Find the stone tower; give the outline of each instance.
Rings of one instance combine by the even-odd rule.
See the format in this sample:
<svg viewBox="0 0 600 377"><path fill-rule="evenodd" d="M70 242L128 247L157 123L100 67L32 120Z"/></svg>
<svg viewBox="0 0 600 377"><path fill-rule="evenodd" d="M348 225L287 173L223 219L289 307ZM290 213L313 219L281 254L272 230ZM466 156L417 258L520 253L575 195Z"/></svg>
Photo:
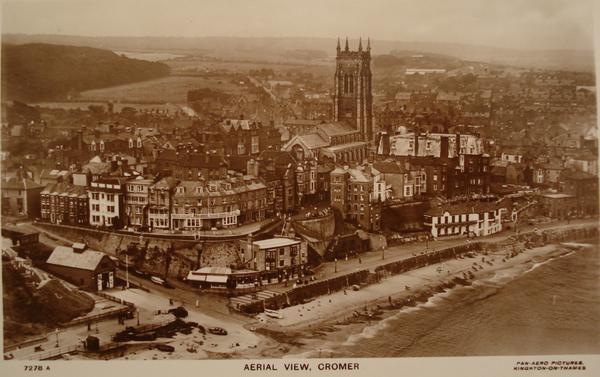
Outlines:
<svg viewBox="0 0 600 377"><path fill-rule="evenodd" d="M346 38L344 50L341 48L339 39L338 37L336 64L334 96L334 117L335 121L346 121L360 131L364 141L372 142L372 124L373 120L372 113L372 97L371 86L372 76L370 68L370 40L367 41L367 45L364 51L362 45L362 40L359 41L358 51L350 51L348 43L348 39Z"/></svg>

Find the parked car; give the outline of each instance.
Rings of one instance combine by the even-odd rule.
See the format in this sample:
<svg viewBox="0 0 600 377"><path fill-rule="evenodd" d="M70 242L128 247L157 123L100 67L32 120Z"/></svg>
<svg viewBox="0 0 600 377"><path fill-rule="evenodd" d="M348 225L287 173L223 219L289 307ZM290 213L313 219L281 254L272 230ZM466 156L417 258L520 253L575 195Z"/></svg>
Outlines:
<svg viewBox="0 0 600 377"><path fill-rule="evenodd" d="M163 286L166 282L161 278L155 276L151 276L150 279L153 283Z"/></svg>

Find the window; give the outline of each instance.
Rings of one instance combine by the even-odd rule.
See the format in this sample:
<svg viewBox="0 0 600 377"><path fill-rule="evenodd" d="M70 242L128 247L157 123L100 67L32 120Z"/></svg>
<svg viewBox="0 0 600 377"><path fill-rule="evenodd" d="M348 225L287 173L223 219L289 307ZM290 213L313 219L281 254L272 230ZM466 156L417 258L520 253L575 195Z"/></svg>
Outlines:
<svg viewBox="0 0 600 377"><path fill-rule="evenodd" d="M92 204L92 210L95 211L100 211L100 205L98 204Z"/></svg>
<svg viewBox="0 0 600 377"><path fill-rule="evenodd" d="M114 201L114 199L115 195L113 194L107 194L107 201L112 201L110 202Z"/></svg>
<svg viewBox="0 0 600 377"><path fill-rule="evenodd" d="M259 140L258 136L252 136L251 141L251 153L258 153L259 151Z"/></svg>
<svg viewBox="0 0 600 377"><path fill-rule="evenodd" d="M92 193L91 196L92 194L92 199L95 200L99 200L100 196L99 193Z"/></svg>

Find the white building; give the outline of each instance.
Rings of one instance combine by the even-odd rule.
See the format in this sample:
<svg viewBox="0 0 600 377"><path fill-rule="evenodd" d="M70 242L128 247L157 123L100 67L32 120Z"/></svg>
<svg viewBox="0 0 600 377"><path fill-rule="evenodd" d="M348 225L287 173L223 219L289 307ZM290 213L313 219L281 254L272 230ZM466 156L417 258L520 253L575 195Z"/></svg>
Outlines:
<svg viewBox="0 0 600 377"><path fill-rule="evenodd" d="M502 215L506 210L493 202L466 202L464 203L440 205L429 210L425 215L425 226L429 227L433 237L463 236L474 237L485 236L502 231L502 223L501 219Z"/></svg>
<svg viewBox="0 0 600 377"><path fill-rule="evenodd" d="M479 155L484 153L483 142L482 138L476 135L462 134L422 133L420 134L410 133L390 135L390 155L401 156L421 156L446 157L450 158L455 157L461 154L474 155Z"/></svg>
<svg viewBox="0 0 600 377"><path fill-rule="evenodd" d="M120 226L124 208L123 204L124 200L124 185L121 179L117 178L101 178L91 183L88 190L89 204L89 213L90 225L97 226Z"/></svg>

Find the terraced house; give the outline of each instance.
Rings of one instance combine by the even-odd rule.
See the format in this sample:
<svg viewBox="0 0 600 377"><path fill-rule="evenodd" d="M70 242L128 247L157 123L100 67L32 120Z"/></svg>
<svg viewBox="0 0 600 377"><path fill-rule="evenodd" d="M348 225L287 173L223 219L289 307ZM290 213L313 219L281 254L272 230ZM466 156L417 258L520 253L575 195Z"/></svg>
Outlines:
<svg viewBox="0 0 600 377"><path fill-rule="evenodd" d="M266 193L267 189L264 183L260 182L256 177L238 175L222 180L181 181L175 186L173 195L171 221L171 229L177 230L194 231L227 228L235 227L243 223L261 221L265 219L267 203Z"/></svg>
<svg viewBox="0 0 600 377"><path fill-rule="evenodd" d="M89 224L95 226L104 226L120 228L124 217L124 208L125 186L124 179L120 178L107 177L103 177L92 182L88 188L89 208Z"/></svg>
<svg viewBox="0 0 600 377"><path fill-rule="evenodd" d="M133 226L141 226L147 224L149 199L149 187L154 183L154 179L150 179L139 176L131 180L127 181L126 188L125 207L126 205L126 219L127 217L126 225Z"/></svg>
<svg viewBox="0 0 600 377"><path fill-rule="evenodd" d="M48 184L41 193L41 220L57 224L68 224L85 225L89 223L89 200L86 188L82 186L76 186L64 182L59 183Z"/></svg>

